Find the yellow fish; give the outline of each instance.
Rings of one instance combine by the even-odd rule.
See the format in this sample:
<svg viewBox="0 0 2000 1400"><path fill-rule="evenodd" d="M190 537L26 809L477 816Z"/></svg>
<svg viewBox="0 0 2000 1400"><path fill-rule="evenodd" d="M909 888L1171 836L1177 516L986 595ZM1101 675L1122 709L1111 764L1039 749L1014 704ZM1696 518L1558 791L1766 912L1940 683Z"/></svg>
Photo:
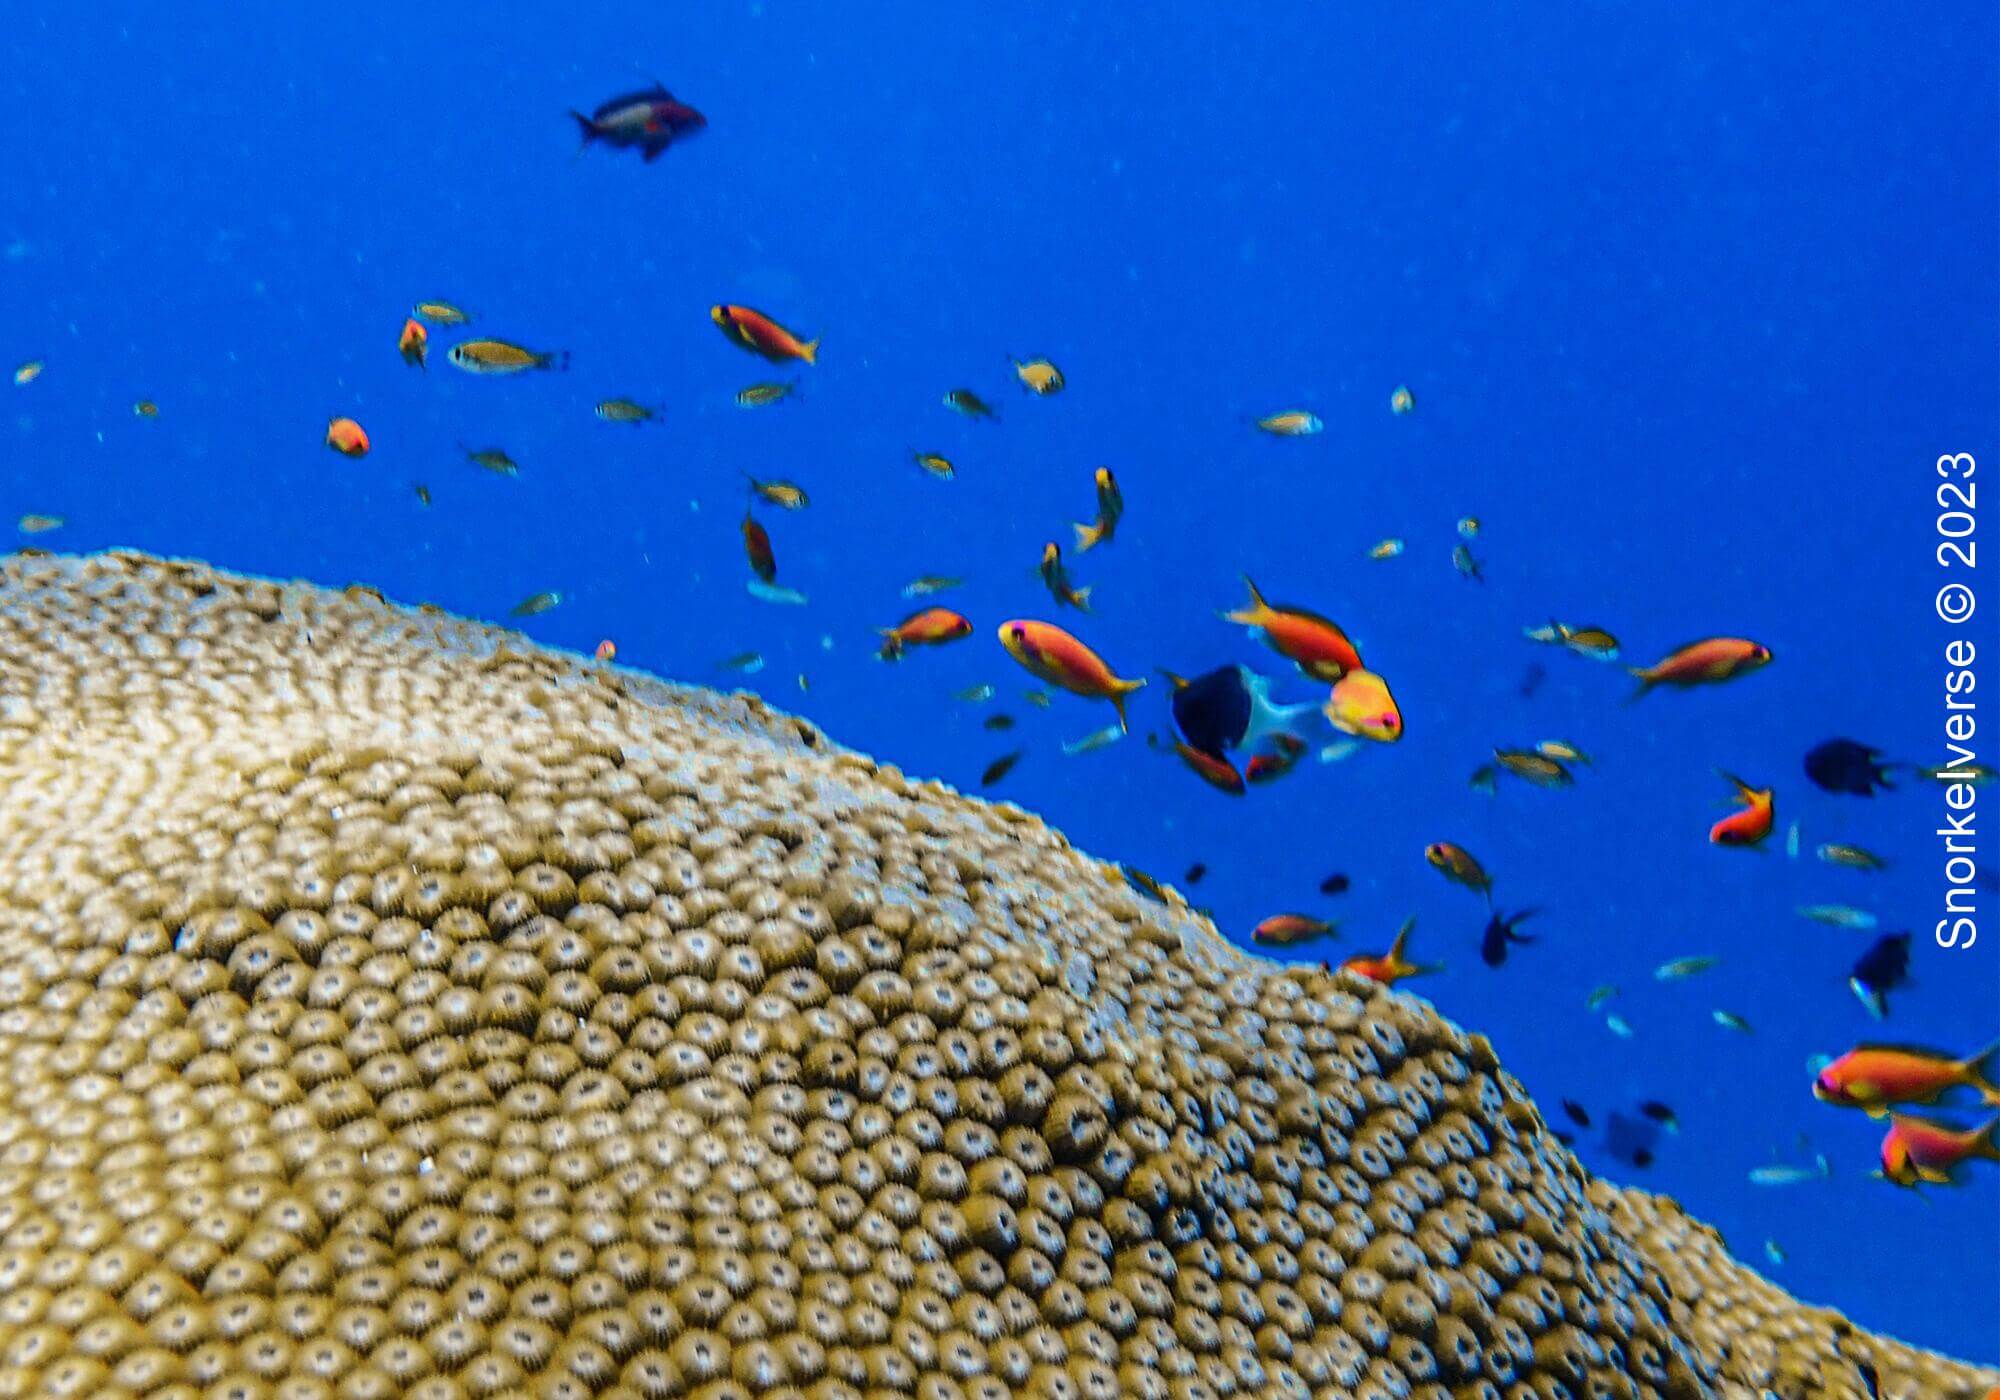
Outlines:
<svg viewBox="0 0 2000 1400"><path fill-rule="evenodd" d="M420 319L434 325L446 326L467 324L473 319L468 313L451 303L437 300L429 300L416 303L413 308L413 314Z"/></svg>
<svg viewBox="0 0 2000 1400"><path fill-rule="evenodd" d="M1277 436L1291 437L1315 435L1324 429L1320 419L1312 413L1302 410L1293 409L1275 413L1257 420L1255 425L1264 432Z"/></svg>
<svg viewBox="0 0 2000 1400"><path fill-rule="evenodd" d="M568 368L569 355L567 351L540 352L508 342L491 339L476 339L459 343L449 351L448 358L453 365L468 372L491 375L506 375L531 370L554 370Z"/></svg>
<svg viewBox="0 0 2000 1400"><path fill-rule="evenodd" d="M1059 392L1065 388L1066 382L1062 372L1047 358L1037 358L1026 361L1014 360L1013 364L1017 379L1031 392L1039 396L1048 396Z"/></svg>

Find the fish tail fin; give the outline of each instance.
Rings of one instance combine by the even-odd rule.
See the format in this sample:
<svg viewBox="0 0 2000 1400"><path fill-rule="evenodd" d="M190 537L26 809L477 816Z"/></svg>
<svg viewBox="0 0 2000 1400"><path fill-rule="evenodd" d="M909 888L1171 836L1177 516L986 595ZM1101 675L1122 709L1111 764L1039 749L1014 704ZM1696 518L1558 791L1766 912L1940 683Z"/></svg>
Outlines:
<svg viewBox="0 0 2000 1400"><path fill-rule="evenodd" d="M595 141L598 134L597 126L591 118L571 108L569 114L578 125L581 138L579 153Z"/></svg>
<svg viewBox="0 0 2000 1400"><path fill-rule="evenodd" d="M2000 1066L2000 1039L1960 1062L1967 1086L1973 1088L1986 1103L2000 1107L2000 1083L1996 1083L1995 1072Z"/></svg>
<svg viewBox="0 0 2000 1400"><path fill-rule="evenodd" d="M1092 590L1091 586L1085 586L1081 588L1073 589L1070 595L1070 603L1081 611L1089 612L1088 598Z"/></svg>
<svg viewBox="0 0 2000 1400"><path fill-rule="evenodd" d="M1246 607L1221 612L1220 616L1225 620L1248 626L1261 626L1269 611L1268 604L1253 581L1245 574L1243 578L1251 599Z"/></svg>
<svg viewBox="0 0 2000 1400"><path fill-rule="evenodd" d="M1114 677L1112 681L1112 693L1110 697L1118 716L1121 731L1129 733L1129 726L1126 708L1126 697L1131 693L1145 686L1147 682L1144 678L1122 679Z"/></svg>
<svg viewBox="0 0 2000 1400"><path fill-rule="evenodd" d="M1103 533L1101 524L1097 523L1086 524L1082 523L1073 523L1076 540L1076 548L1079 553L1086 552L1100 542Z"/></svg>
<svg viewBox="0 0 2000 1400"><path fill-rule="evenodd" d="M1438 974L1443 973L1448 965L1442 961L1428 963L1414 964L1407 963L1403 964L1404 970L1402 976L1409 977Z"/></svg>
<svg viewBox="0 0 2000 1400"><path fill-rule="evenodd" d="M1758 790L1752 788L1744 780L1730 772L1716 768L1716 773L1735 788L1739 799L1747 803L1755 796Z"/></svg>
<svg viewBox="0 0 2000 1400"><path fill-rule="evenodd" d="M1164 668L1156 668L1159 674L1168 680L1175 689L1184 689L1189 683L1187 679L1172 671Z"/></svg>
<svg viewBox="0 0 2000 1400"><path fill-rule="evenodd" d="M535 356L535 367L542 369L565 371L569 368L570 352L566 350L558 350Z"/></svg>
<svg viewBox="0 0 2000 1400"><path fill-rule="evenodd" d="M817 354L822 341L818 338L802 343L800 350L800 356L808 365L816 365Z"/></svg>
<svg viewBox="0 0 2000 1400"><path fill-rule="evenodd" d="M1392 963L1403 963L1407 961L1406 954L1409 939L1416 925L1415 915L1405 919L1399 928L1385 959Z"/></svg>
<svg viewBox="0 0 2000 1400"><path fill-rule="evenodd" d="M1625 703L1629 704L1634 703L1646 696L1657 685L1657 680L1650 672L1649 668L1627 667L1628 674L1634 677L1639 683Z"/></svg>

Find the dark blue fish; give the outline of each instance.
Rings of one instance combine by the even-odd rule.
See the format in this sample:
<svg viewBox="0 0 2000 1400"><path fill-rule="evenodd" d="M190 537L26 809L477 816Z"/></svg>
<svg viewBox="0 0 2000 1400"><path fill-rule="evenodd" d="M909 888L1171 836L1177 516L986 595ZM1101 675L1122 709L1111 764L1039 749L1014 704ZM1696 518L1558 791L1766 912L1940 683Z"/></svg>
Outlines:
<svg viewBox="0 0 2000 1400"><path fill-rule="evenodd" d="M699 111L677 100L668 90L657 84L651 88L615 97L604 103L588 116L573 110L569 112L580 128L584 147L598 141L618 149L638 148L648 163L658 158L671 144L706 127L706 119Z"/></svg>
<svg viewBox="0 0 2000 1400"><path fill-rule="evenodd" d="M1849 985L1866 1009L1877 1019L1883 1019L1889 1012L1885 994L1906 982L1912 937L1909 932L1882 935L1857 960L1851 970Z"/></svg>
<svg viewBox="0 0 2000 1400"><path fill-rule="evenodd" d="M1826 791L1868 797L1877 790L1891 788L1888 776L1893 765L1881 763L1879 750L1850 739L1836 738L1817 745L1804 758L1805 773L1814 784Z"/></svg>
<svg viewBox="0 0 2000 1400"><path fill-rule="evenodd" d="M1518 693L1523 698L1532 698L1540 688L1547 676L1547 670L1538 662L1530 662L1525 668L1518 686Z"/></svg>
<svg viewBox="0 0 2000 1400"><path fill-rule="evenodd" d="M1184 741L1192 748L1219 758L1240 745L1249 727L1252 713L1252 698L1241 667L1230 664L1175 685L1170 700L1174 721Z"/></svg>
<svg viewBox="0 0 2000 1400"><path fill-rule="evenodd" d="M1510 944L1527 944L1535 941L1533 937L1517 932L1518 925L1538 910L1528 909L1508 917L1496 911L1489 920L1482 937L1481 958L1487 966L1497 968L1505 964Z"/></svg>

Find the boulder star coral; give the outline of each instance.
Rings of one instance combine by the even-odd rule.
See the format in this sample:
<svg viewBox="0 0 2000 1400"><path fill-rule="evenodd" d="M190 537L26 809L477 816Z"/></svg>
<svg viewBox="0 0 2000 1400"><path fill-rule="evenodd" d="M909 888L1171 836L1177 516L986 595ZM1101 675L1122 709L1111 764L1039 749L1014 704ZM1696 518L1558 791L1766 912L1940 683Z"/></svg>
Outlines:
<svg viewBox="0 0 2000 1400"><path fill-rule="evenodd" d="M1596 1182L1561 1145L1486 1043L1403 995L1235 951L1185 905L1152 903L1029 814L905 777L762 705L604 668L432 610L132 555L12 558L0 567L0 1395L930 1397L1479 1396L1863 1396L1976 1396L1997 1377L1862 1332L1761 1282L1669 1201Z"/></svg>

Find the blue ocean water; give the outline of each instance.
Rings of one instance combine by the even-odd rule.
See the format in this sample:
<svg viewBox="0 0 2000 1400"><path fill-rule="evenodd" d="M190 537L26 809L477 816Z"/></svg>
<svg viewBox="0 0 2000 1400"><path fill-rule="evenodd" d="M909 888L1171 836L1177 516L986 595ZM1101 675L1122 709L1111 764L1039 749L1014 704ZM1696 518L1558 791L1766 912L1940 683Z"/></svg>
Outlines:
<svg viewBox="0 0 2000 1400"><path fill-rule="evenodd" d="M1870 801L1810 789L1800 756L1836 734L1927 764L1946 757L1934 459L1966 450L1997 471L1996 18L1990 6L1406 7L1071 7L525 5L469 8L39 7L0 32L7 179L0 205L0 357L47 363L39 380L0 392L0 513L64 516L48 547L140 546L258 572L349 581L493 619L542 589L564 602L523 625L534 637L692 681L747 685L909 771L971 788L994 757L1026 750L994 794L1036 809L1083 847L1177 881L1239 938L1263 915L1293 908L1342 921L1317 958L1377 949L1413 913L1416 955L1450 967L1408 988L1484 1032L1545 1105L1573 1098L1596 1118L1660 1098L1682 1122L1639 1170L1578 1131L1591 1166L1676 1196L1788 1289L1916 1342L2000 1359L2000 1167L1919 1196L1868 1179L1881 1126L1811 1100L1807 1058L1877 1036L1969 1051L2000 1035L2000 896L1982 891L1978 946L1940 950L1942 789L1915 780ZM1063 696L1037 710L992 634L1002 618L1056 616L1032 569L1042 543L1090 516L1097 465L1114 466L1129 506L1116 541L1070 563L1094 610L1062 619L1126 675L1280 661L1214 613L1242 599L1240 576L1342 621L1397 693L1407 737L1234 799L1212 791L1140 737L1166 728L1162 681L1134 697L1132 741L1071 758L1059 746L1103 725L1109 707ZM1520 637L1548 617L1610 627L1636 663L1713 632L1765 641L1776 662L1732 685L1626 703L1624 675ZM474 311L477 330L572 352L568 372L484 380L447 366L405 367L394 342L411 302L436 296ZM711 123L657 162L577 144L566 112L659 78ZM825 344L793 401L745 412L732 393L771 374L708 324L715 301L747 302ZM1842 984L1869 936L1802 921L1795 905L1855 903L1916 934L1911 985L1878 1027ZM975 638L885 667L871 650L918 573L958 574ZM764 518L799 608L749 598L739 528L745 471L800 481L811 508ZM1471 848L1540 937L1495 972L1478 960L1484 905L1424 865L1433 840ZM1803 857L1711 848L1722 767L1777 789L1779 827L1801 823ZM1562 736L1596 758L1570 791L1466 786L1492 746ZM1750 1168L1825 1152L1832 1179L1776 1190L1747 1184ZM1012 381L1009 356L1052 356L1069 388L1035 400ZM1273 441L1244 420L1290 406L1318 414L1324 434ZM1879 850L1891 869L1859 875L1811 859L1831 839ZM374 451L350 462L320 445L331 415L364 422ZM591 406L616 394L663 407L660 424L601 423ZM1454 572L1455 520L1476 515L1483 584ZM516 481L468 467L456 444L503 446L522 466ZM1000 406L998 423L966 422L940 403L963 384ZM1723 959L1701 978L1660 984L1654 965L1695 953ZM1619 1039L1583 1002L1603 982L1634 1035ZM1992 686L1997 597L1972 625ZM913 449L953 458L952 483L918 472ZM750 649L768 664L741 678L715 662ZM1363 557L1384 536L1408 540L1400 559Z"/></svg>

